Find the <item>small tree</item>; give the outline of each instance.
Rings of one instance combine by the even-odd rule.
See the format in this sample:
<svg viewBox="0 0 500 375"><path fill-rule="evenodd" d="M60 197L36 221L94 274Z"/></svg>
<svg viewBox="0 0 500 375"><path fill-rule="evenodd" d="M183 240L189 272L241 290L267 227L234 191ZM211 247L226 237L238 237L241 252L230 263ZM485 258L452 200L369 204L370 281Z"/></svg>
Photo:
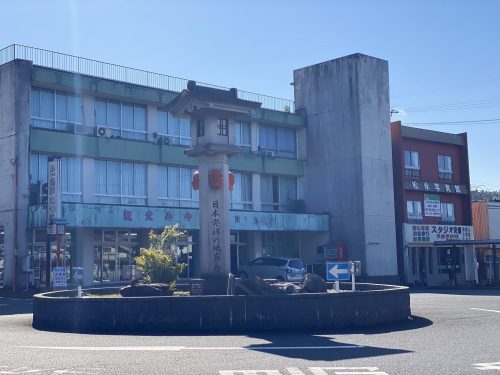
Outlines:
<svg viewBox="0 0 500 375"><path fill-rule="evenodd" d="M141 248L139 256L135 258L136 264L144 279L148 283L162 283L169 284L171 290L175 289L175 281L184 269L184 263L176 264L174 255L169 246L174 244L187 233L178 229L178 224L171 226L166 226L160 234L150 230L149 237L150 243L149 248Z"/></svg>

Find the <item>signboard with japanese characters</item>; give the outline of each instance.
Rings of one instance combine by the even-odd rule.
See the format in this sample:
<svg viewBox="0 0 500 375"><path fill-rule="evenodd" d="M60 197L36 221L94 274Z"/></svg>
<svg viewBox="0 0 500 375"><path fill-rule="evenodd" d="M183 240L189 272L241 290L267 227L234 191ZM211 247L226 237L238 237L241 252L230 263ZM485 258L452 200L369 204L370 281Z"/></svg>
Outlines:
<svg viewBox="0 0 500 375"><path fill-rule="evenodd" d="M428 217L441 217L441 215L440 196L436 194L424 194L424 215Z"/></svg>
<svg viewBox="0 0 500 375"><path fill-rule="evenodd" d="M405 238L407 244L427 244L432 245L436 241L470 240L474 239L472 226L454 225L444 225L422 224L404 224Z"/></svg>
<svg viewBox="0 0 500 375"><path fill-rule="evenodd" d="M62 213L61 202L61 192L60 175L61 163L60 159L54 158L48 162L48 177L47 184L48 182L47 195L47 224L52 224L53 220L57 218L61 218ZM47 230L50 235L52 228L47 226Z"/></svg>
<svg viewBox="0 0 500 375"><path fill-rule="evenodd" d="M439 193L464 194L468 194L467 186L463 185L438 183L433 183L429 182L412 180L413 181L405 181L404 186L405 190L412 190L428 192Z"/></svg>
<svg viewBox="0 0 500 375"><path fill-rule="evenodd" d="M54 277L53 282L53 286L56 288L63 288L67 287L67 277L66 268L64 267L54 267L53 270L53 275Z"/></svg>

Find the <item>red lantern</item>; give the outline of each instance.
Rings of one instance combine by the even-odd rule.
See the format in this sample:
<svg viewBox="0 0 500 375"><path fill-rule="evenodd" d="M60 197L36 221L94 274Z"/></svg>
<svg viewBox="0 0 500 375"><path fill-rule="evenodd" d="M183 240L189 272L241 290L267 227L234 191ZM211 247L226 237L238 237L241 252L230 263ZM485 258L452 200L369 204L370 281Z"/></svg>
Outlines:
<svg viewBox="0 0 500 375"><path fill-rule="evenodd" d="M209 183L211 188L216 189L222 188L223 184L223 175L221 170L217 169L214 169L209 171Z"/></svg>
<svg viewBox="0 0 500 375"><path fill-rule="evenodd" d="M234 187L235 178L233 173L230 171L228 172L229 182L229 190L232 191L233 191Z"/></svg>
<svg viewBox="0 0 500 375"><path fill-rule="evenodd" d="M199 171L195 171L192 177L192 186L195 191L199 190Z"/></svg>

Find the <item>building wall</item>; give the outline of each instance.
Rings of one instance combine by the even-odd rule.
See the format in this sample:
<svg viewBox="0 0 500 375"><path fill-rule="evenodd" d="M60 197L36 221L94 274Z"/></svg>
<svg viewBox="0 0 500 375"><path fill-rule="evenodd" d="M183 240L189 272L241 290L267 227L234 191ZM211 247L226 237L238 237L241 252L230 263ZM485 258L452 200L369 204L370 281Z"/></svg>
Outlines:
<svg viewBox="0 0 500 375"><path fill-rule="evenodd" d="M331 243L345 243L349 259L362 261L364 276L395 279L397 273L391 145L389 123L388 62L360 54L356 54L294 71L295 102L298 114L302 111L307 115L307 158L304 176L304 196L307 210L318 212L328 211L331 215Z"/></svg>
<svg viewBox="0 0 500 375"><path fill-rule="evenodd" d="M22 266L26 261L27 247L26 240L27 234L26 230L28 218L29 188L29 130L30 108L30 83L32 66L30 62L17 60L0 66L0 181L2 181L2 194L0 194L0 226L4 226L5 234L5 264L4 285L9 286L14 285L21 288L26 284L26 276L22 271ZM16 263L16 267L11 266Z"/></svg>
<svg viewBox="0 0 500 375"><path fill-rule="evenodd" d="M488 205L489 228L489 231L490 239L500 239L500 203L493 202L489 202Z"/></svg>

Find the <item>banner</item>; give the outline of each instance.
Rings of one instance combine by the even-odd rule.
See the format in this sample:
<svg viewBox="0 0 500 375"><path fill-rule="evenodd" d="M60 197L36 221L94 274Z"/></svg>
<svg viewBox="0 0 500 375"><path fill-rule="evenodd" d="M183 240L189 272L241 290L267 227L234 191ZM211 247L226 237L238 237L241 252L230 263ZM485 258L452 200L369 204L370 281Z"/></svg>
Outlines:
<svg viewBox="0 0 500 375"><path fill-rule="evenodd" d="M48 177L47 184L48 182L47 195L47 229L50 234L51 228L48 226L53 223L53 220L62 217L61 196L61 188L60 177L61 163L60 159L55 158L48 161Z"/></svg>
<svg viewBox="0 0 500 375"><path fill-rule="evenodd" d="M428 217L441 217L441 215L440 196L436 194L424 194L424 215Z"/></svg>

